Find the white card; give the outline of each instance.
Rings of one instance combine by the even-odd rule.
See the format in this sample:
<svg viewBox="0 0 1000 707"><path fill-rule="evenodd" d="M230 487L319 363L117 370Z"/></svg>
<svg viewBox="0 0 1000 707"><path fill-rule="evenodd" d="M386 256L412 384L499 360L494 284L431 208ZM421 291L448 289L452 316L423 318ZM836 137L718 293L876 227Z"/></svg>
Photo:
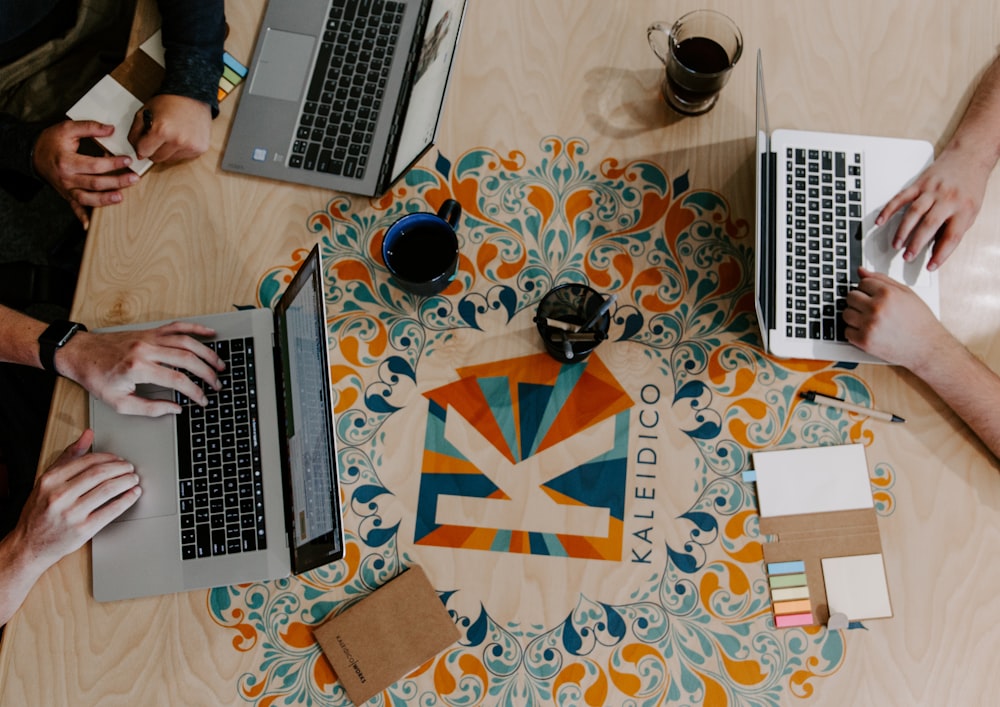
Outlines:
<svg viewBox="0 0 1000 707"><path fill-rule="evenodd" d="M105 76L66 113L73 120L94 120L115 126L114 133L108 137L96 138L97 142L114 155L132 157L130 169L140 175L145 173L153 164L149 159L139 160L127 138L135 115L142 107L142 102L109 75Z"/></svg>
<svg viewBox="0 0 1000 707"><path fill-rule="evenodd" d="M753 454L759 511L762 517L784 516L869 508L874 506L864 448L861 444L757 452Z"/></svg>
<svg viewBox="0 0 1000 707"><path fill-rule="evenodd" d="M828 605L831 615L838 613L846 614L850 621L891 617L892 615L882 553L822 559L823 577Z"/></svg>

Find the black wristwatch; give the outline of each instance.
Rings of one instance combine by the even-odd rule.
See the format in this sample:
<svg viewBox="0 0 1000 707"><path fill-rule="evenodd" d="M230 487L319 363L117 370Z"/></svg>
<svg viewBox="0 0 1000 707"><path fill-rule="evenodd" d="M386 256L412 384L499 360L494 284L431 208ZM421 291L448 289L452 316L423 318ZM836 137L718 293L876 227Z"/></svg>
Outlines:
<svg viewBox="0 0 1000 707"><path fill-rule="evenodd" d="M66 345L75 334L80 331L88 331L84 324L63 320L56 320L38 337L39 347L39 357L42 367L47 371L57 373L55 366L54 359L57 350Z"/></svg>

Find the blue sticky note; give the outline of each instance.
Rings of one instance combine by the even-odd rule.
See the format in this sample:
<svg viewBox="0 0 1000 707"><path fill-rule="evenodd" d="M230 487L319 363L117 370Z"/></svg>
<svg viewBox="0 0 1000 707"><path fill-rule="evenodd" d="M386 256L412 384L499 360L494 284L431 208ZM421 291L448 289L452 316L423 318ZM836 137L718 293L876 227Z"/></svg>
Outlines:
<svg viewBox="0 0 1000 707"><path fill-rule="evenodd" d="M223 63L227 66L242 78L245 78L248 72L248 69L232 57L228 52L223 52Z"/></svg>
<svg viewBox="0 0 1000 707"><path fill-rule="evenodd" d="M770 575L796 574L805 572L805 566L803 561L789 561L785 562L767 563L767 573Z"/></svg>

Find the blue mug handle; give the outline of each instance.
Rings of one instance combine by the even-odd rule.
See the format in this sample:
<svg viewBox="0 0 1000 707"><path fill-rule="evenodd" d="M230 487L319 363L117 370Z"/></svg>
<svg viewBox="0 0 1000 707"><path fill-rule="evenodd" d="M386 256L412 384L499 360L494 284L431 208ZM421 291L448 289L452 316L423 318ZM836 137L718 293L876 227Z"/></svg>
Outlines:
<svg viewBox="0 0 1000 707"><path fill-rule="evenodd" d="M457 226L462 213L462 208L460 203L453 199L446 199L437 212L437 216L449 224L454 230Z"/></svg>

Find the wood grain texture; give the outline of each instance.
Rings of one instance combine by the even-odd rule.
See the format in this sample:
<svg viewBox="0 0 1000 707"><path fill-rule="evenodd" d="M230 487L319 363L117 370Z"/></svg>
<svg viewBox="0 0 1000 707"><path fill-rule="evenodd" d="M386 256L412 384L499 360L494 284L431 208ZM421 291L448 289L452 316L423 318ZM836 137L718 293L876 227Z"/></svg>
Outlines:
<svg viewBox="0 0 1000 707"><path fill-rule="evenodd" d="M772 125L923 138L941 146L959 119L978 77L1000 44L1000 11L991 0L881 0L779 0L683 2L572 0L472 0L438 146L452 158L478 145L508 151L535 147L546 135L583 136L593 156L653 160L672 174L690 168L690 182L723 193L738 216L753 219L754 62L757 48L763 49ZM994 655L1000 647L1000 565L994 558L1000 539L1000 466L926 387L907 373L886 367L862 367L878 406L906 416L906 425L880 427L871 457L893 460L895 509L879 522L895 617L846 634L847 660L835 674L819 682L809 705L905 704L942 705L984 704L1000 690ZM196 314L253 302L260 274L315 238L304 226L309 214L327 205L331 193L225 174L217 167L240 88L213 125L211 153L191 163L153 170L117 205L94 214L73 317L95 326ZM0 655L0 706L244 704L234 687L240 675L262 663L261 646L244 654L233 649L231 632L217 630L204 607L205 592L101 605L90 598L89 549L84 547L47 572L7 629ZM666 110L658 94L663 69L645 43L645 26L705 5L731 14L744 32L745 52L715 110L700 119L680 119ZM1000 368L1000 233L999 177L991 182L983 212L942 272L944 322L993 368ZM77 437L86 421L85 396L75 385L58 383L46 439L45 461ZM264 0L248 0L227 5L230 53L248 61ZM531 598L564 588L527 584L518 591Z"/></svg>

